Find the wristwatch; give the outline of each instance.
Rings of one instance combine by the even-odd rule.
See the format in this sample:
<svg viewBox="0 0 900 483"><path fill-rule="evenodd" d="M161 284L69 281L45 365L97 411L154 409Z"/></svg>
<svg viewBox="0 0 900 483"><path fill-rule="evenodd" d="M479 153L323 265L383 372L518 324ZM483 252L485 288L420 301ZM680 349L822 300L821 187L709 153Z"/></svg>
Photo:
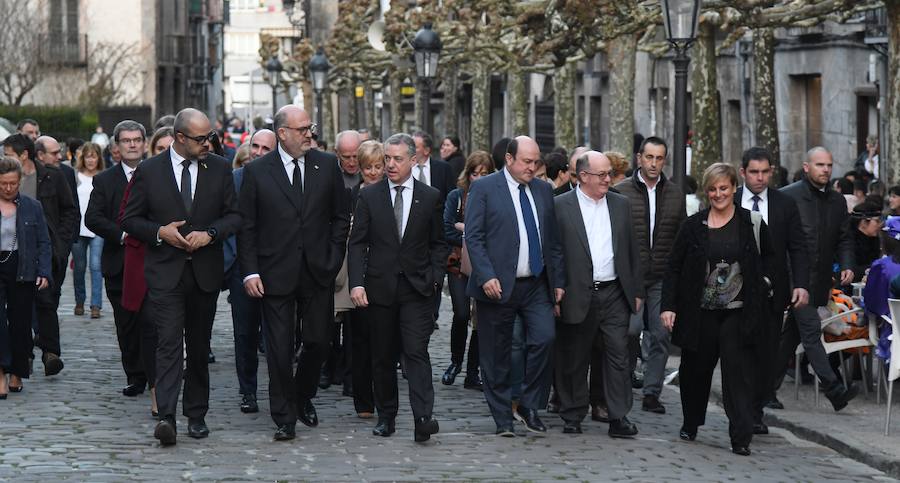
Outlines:
<svg viewBox="0 0 900 483"><path fill-rule="evenodd" d="M213 242L214 240L215 242L218 232L216 228L211 227L206 230L206 232Z"/></svg>

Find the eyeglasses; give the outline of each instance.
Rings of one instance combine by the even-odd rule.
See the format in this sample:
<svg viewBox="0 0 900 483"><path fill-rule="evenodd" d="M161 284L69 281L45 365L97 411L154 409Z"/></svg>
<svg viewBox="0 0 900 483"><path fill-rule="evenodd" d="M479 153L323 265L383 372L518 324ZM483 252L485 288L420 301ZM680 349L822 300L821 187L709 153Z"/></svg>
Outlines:
<svg viewBox="0 0 900 483"><path fill-rule="evenodd" d="M314 123L307 126L300 127L280 126L286 129L296 130L301 135L305 135L308 133L312 135L318 135L318 125Z"/></svg>
<svg viewBox="0 0 900 483"><path fill-rule="evenodd" d="M194 136L190 136L185 133L181 131L177 132L181 134L199 144L203 144L206 142L213 142L217 137L216 131L211 131L205 135Z"/></svg>
<svg viewBox="0 0 900 483"><path fill-rule="evenodd" d="M141 138L122 138L118 140L119 143L124 144L140 144L144 142L144 137L139 137Z"/></svg>
<svg viewBox="0 0 900 483"><path fill-rule="evenodd" d="M597 176L601 179L604 179L612 176L612 172L611 171L607 171L601 172L596 173L584 170L583 173L595 176Z"/></svg>

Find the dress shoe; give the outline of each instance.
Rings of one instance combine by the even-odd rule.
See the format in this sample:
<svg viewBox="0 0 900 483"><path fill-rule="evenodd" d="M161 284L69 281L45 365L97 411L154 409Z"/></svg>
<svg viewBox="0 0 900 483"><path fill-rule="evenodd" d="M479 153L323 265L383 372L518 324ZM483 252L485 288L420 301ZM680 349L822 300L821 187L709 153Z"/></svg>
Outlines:
<svg viewBox="0 0 900 483"><path fill-rule="evenodd" d="M642 389L644 385L644 381L642 376L638 376L636 373L632 372L631 378L632 388L635 389Z"/></svg>
<svg viewBox="0 0 900 483"><path fill-rule="evenodd" d="M753 434L758 435L762 435L769 434L769 430L767 425L763 423L755 423L753 426Z"/></svg>
<svg viewBox="0 0 900 483"><path fill-rule="evenodd" d="M783 410L784 406L776 397L771 400L767 401L764 406L767 408L775 410Z"/></svg>
<svg viewBox="0 0 900 483"><path fill-rule="evenodd" d="M393 418L379 418L379 421L371 433L376 436L387 437L391 436L395 431L395 422Z"/></svg>
<svg viewBox="0 0 900 483"><path fill-rule="evenodd" d="M90 318L93 319L97 319L101 317L100 308L96 306L91 306L90 309L91 313L90 314Z"/></svg>
<svg viewBox="0 0 900 483"><path fill-rule="evenodd" d="M835 411L839 411L847 406L848 402L858 395L859 389L857 385L851 384L845 389L840 382L836 382L832 388L826 392L826 396L832 404Z"/></svg>
<svg viewBox="0 0 900 483"><path fill-rule="evenodd" d="M374 417L374 413L371 411L361 411L357 413L357 416L361 419L371 419Z"/></svg>
<svg viewBox="0 0 900 483"><path fill-rule="evenodd" d="M344 397L348 397L352 398L354 394L352 382L351 383L349 379L343 385L342 394Z"/></svg>
<svg viewBox="0 0 900 483"><path fill-rule="evenodd" d="M650 395L645 395L642 402L642 410L658 414L665 414L666 412L665 406L660 403L658 396Z"/></svg>
<svg viewBox="0 0 900 483"><path fill-rule="evenodd" d="M83 316L85 312L83 303L81 303L76 305L74 309L74 315L79 316Z"/></svg>
<svg viewBox="0 0 900 483"><path fill-rule="evenodd" d="M569 422L565 422L563 429L563 434L582 434L582 430L581 423L576 421Z"/></svg>
<svg viewBox="0 0 900 483"><path fill-rule="evenodd" d="M474 375L467 375L464 381L464 388L474 390L483 391L483 382L481 378L479 372L475 371Z"/></svg>
<svg viewBox="0 0 900 483"><path fill-rule="evenodd" d="M689 428L682 426L679 432L679 438L686 441L695 441L697 434L697 428Z"/></svg>
<svg viewBox="0 0 900 483"><path fill-rule="evenodd" d="M547 412L551 414L558 414L559 412L559 404L553 401L549 401L547 405Z"/></svg>
<svg viewBox="0 0 900 483"><path fill-rule="evenodd" d="M145 383L141 384L136 383L132 383L123 388L122 392L124 396L131 397L135 397L143 393L145 389Z"/></svg>
<svg viewBox="0 0 900 483"><path fill-rule="evenodd" d="M457 376L461 372L461 365L455 362L451 362L443 375L441 380L443 385L453 385Z"/></svg>
<svg viewBox="0 0 900 483"><path fill-rule="evenodd" d="M320 389L328 389L331 385L331 379L325 371L323 370L321 374L320 375L318 386Z"/></svg>
<svg viewBox="0 0 900 483"><path fill-rule="evenodd" d="M529 431L537 433L546 433L546 428L540 419L536 410L519 406L517 413L521 418L521 420Z"/></svg>
<svg viewBox="0 0 900 483"><path fill-rule="evenodd" d="M216 358L214 354L210 348L210 350L208 354L208 359L207 361L209 364L214 363L216 362Z"/></svg>
<svg viewBox="0 0 900 483"><path fill-rule="evenodd" d="M424 442L429 440L432 435L439 432L439 425L437 421L430 416L423 416L415 420L414 437L414 442Z"/></svg>
<svg viewBox="0 0 900 483"><path fill-rule="evenodd" d="M23 388L23 382L21 378L11 373L9 376L8 390L12 393L17 393L22 392Z"/></svg>
<svg viewBox="0 0 900 483"><path fill-rule="evenodd" d="M748 446L733 446L732 448L732 452L737 455L744 456L750 456L751 452Z"/></svg>
<svg viewBox="0 0 900 483"><path fill-rule="evenodd" d="M315 407L310 400L306 400L298 404L298 419L305 425L309 427L316 427L319 423Z"/></svg>
<svg viewBox="0 0 900 483"><path fill-rule="evenodd" d="M191 438L200 439L208 437L209 433L209 430L203 418L198 418L196 419L190 418L188 422L188 434Z"/></svg>
<svg viewBox="0 0 900 483"><path fill-rule="evenodd" d="M53 353L45 352L42 357L43 362L45 367L45 376L50 376L58 374L64 368L64 364L62 360L58 355Z"/></svg>
<svg viewBox="0 0 900 483"><path fill-rule="evenodd" d="M591 409L591 420L600 422L607 423L609 422L608 412L607 408L599 405L594 405Z"/></svg>
<svg viewBox="0 0 900 483"><path fill-rule="evenodd" d="M295 424L283 424L279 425L274 435L274 440L279 441L291 440L296 437Z"/></svg>
<svg viewBox="0 0 900 483"><path fill-rule="evenodd" d="M508 438L515 437L515 432L512 423L507 424L499 424L496 429L495 434L499 436Z"/></svg>
<svg viewBox="0 0 900 483"><path fill-rule="evenodd" d="M615 420L610 420L610 424L608 432L608 435L613 438L630 438L638 434L638 430L636 426L627 419L627 417Z"/></svg>
<svg viewBox="0 0 900 483"><path fill-rule="evenodd" d="M256 396L255 394L243 394L241 399L240 408L241 412L246 413L255 413L259 412L259 409Z"/></svg>
<svg viewBox="0 0 900 483"><path fill-rule="evenodd" d="M176 444L176 437L177 433L175 420L173 416L169 416L159 420L159 421L155 428L154 437L159 440L161 445L168 446Z"/></svg>

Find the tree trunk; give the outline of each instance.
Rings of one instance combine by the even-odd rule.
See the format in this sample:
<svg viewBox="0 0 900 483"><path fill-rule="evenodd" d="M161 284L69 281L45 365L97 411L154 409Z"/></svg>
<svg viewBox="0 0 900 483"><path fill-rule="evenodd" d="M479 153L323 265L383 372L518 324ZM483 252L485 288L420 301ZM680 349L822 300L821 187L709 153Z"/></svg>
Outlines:
<svg viewBox="0 0 900 483"><path fill-rule="evenodd" d="M391 69L389 74L390 80L391 99L390 104L390 118L391 116L390 132L385 134L386 137L392 134L403 132L403 124L402 103L403 97L401 93L401 86L404 74L396 69Z"/></svg>
<svg viewBox="0 0 900 483"><path fill-rule="evenodd" d="M414 97L414 114L416 129L428 132L432 135L435 134L430 132L432 126L427 126L426 111L430 106L430 86L426 84L429 80L419 79L417 78L415 82L416 90Z"/></svg>
<svg viewBox="0 0 900 483"><path fill-rule="evenodd" d="M780 166L780 147L778 133L777 114L775 99L774 58L775 40L773 28L764 28L753 31L753 65L754 83L753 98L755 106L755 127L756 137L755 144L766 149L770 154L772 163L774 167ZM780 181L780 170L775 169L773 175L773 183L777 186Z"/></svg>
<svg viewBox="0 0 900 483"><path fill-rule="evenodd" d="M691 172L695 177L700 176L709 165L722 160L721 151L721 120L717 80L715 41L716 26L708 22L701 22L698 38L693 48L693 65L691 82L693 118L689 129L693 133L691 147L692 161Z"/></svg>
<svg viewBox="0 0 900 483"><path fill-rule="evenodd" d="M357 100L355 91L356 87L356 83L350 83L344 90L346 98L348 99L348 114L347 118L348 122L348 129L353 130L359 129L361 125L359 118L357 106Z"/></svg>
<svg viewBox="0 0 900 483"><path fill-rule="evenodd" d="M471 137L471 150L485 150L489 152L491 148L490 143L490 72L488 67L482 64L475 64L472 81Z"/></svg>
<svg viewBox="0 0 900 483"><path fill-rule="evenodd" d="M380 124L376 118L375 99L375 95L373 87L370 82L366 82L364 86L364 96L363 100L366 119L366 127L369 131L370 135L372 139L380 139L380 133L378 133L378 127Z"/></svg>
<svg viewBox="0 0 900 483"><path fill-rule="evenodd" d="M443 109L444 121L444 127L443 136L458 136L458 92L459 84L457 72L455 68L451 69L445 69L446 76L443 77L443 99L444 105Z"/></svg>
<svg viewBox="0 0 900 483"><path fill-rule="evenodd" d="M557 69L553 77L554 97L554 117L556 145L570 151L576 146L576 131L575 106L574 99L576 66L576 62L567 62Z"/></svg>
<svg viewBox="0 0 900 483"><path fill-rule="evenodd" d="M637 37L633 35L623 35L609 42L608 50L610 103L609 108L609 149L630 156L634 140L634 101ZM597 147L599 143L592 139L592 145Z"/></svg>
<svg viewBox="0 0 900 483"><path fill-rule="evenodd" d="M528 122L528 96L525 75L520 68L514 67L507 72L507 82L510 99L510 106L512 121L512 136L526 135L530 132Z"/></svg>
<svg viewBox="0 0 900 483"><path fill-rule="evenodd" d="M329 144L329 150L333 148L335 136L334 124L335 120L333 107L334 105L332 93L331 89L326 89L323 93L323 122L325 125L322 135L324 140Z"/></svg>
<svg viewBox="0 0 900 483"><path fill-rule="evenodd" d="M888 105L887 114L889 116L887 137L883 133L880 137L887 141L887 150L882 150L882 155L887 154L886 166L887 170L887 177L891 185L896 184L900 178L900 172L898 172L897 164L900 160L900 0L885 0L888 30L888 68L887 101Z"/></svg>

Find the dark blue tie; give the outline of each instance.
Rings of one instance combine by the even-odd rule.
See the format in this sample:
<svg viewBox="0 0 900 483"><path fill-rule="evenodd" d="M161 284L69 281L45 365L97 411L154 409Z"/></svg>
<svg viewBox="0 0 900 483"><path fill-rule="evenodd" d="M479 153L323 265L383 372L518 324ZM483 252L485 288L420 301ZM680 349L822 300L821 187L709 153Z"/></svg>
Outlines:
<svg viewBox="0 0 900 483"><path fill-rule="evenodd" d="M519 188L519 195L521 208L529 245L529 266L533 276L539 276L544 268L541 249L540 240L534 215L530 202L525 190L526 186L520 183Z"/></svg>
<svg viewBox="0 0 900 483"><path fill-rule="evenodd" d="M752 211L759 212L759 201L761 201L761 197L758 197L760 196L754 194L751 198L753 202L752 209Z"/></svg>

